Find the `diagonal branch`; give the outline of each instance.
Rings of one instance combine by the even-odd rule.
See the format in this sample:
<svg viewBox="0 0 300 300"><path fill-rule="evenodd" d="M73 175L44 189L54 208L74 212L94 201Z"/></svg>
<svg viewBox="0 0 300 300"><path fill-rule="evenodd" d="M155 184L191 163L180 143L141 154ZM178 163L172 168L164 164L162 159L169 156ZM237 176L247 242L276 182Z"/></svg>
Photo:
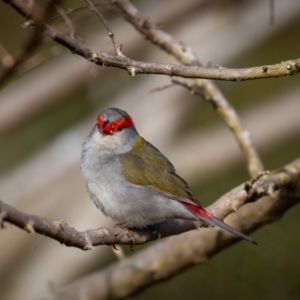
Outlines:
<svg viewBox="0 0 300 300"><path fill-rule="evenodd" d="M82 278L65 287L58 289L46 299L65 299L124 299L151 285L171 277L189 267L205 263L219 252L233 244L236 240L231 236L216 229L192 231L183 235L173 236L156 244L104 269ZM300 202L300 159L271 175L262 177L253 183L256 193L253 188L247 189L255 199L258 194L262 195L269 191L279 188L280 192L275 198L265 197L255 203L244 206L242 210L231 219L231 225L239 224L238 228L250 231L277 220L292 206ZM237 200L233 196L243 197L245 190L238 186L211 206L218 210L218 205L228 204Z"/></svg>

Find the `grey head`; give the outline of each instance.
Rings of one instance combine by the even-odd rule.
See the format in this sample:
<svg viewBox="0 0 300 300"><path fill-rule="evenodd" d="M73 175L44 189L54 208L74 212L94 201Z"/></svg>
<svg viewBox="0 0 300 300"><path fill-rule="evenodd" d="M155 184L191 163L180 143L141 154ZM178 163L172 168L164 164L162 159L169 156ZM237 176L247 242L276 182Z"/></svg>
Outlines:
<svg viewBox="0 0 300 300"><path fill-rule="evenodd" d="M120 109L116 108L108 108L103 111L97 116L96 120L96 124L89 135L86 139L83 145L83 152L89 152L101 157L116 155L128 152L131 150L132 146L138 135L137 131L131 118L126 112Z"/></svg>

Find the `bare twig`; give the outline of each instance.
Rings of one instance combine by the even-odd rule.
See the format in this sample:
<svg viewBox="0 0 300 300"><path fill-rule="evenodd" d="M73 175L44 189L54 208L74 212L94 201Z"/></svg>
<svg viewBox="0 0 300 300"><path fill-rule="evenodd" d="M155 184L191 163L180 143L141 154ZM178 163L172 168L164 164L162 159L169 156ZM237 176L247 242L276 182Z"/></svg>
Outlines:
<svg viewBox="0 0 300 300"><path fill-rule="evenodd" d="M103 16L93 3L93 2L89 0L85 0L87 3L91 11L95 13L99 18L105 27L109 36L111 40L115 51L115 55L118 56L122 56L121 50L122 46L117 44L115 38L115 36L113 32L110 28L107 22Z"/></svg>
<svg viewBox="0 0 300 300"><path fill-rule="evenodd" d="M156 92L164 90L174 86L174 83L170 82L169 83L161 85L151 89L151 92Z"/></svg>
<svg viewBox="0 0 300 300"><path fill-rule="evenodd" d="M54 4L55 8L60 15L63 19L69 28L71 32L72 37L74 37L75 27L73 24L72 20L70 19L68 15L63 8L62 8L58 5Z"/></svg>
<svg viewBox="0 0 300 300"><path fill-rule="evenodd" d="M63 12L68 16L74 13L75 12L77 12L82 10L86 10L89 8L86 6L79 6L81 7L71 8L67 9L67 10ZM57 19L62 18L64 17L60 14L56 16L54 16L46 21L48 22L46 23L50 23Z"/></svg>
<svg viewBox="0 0 300 300"><path fill-rule="evenodd" d="M263 170L263 165L256 150L253 145L251 138L250 133L242 127L241 122L238 115L234 109L229 102L225 101L221 94L219 93L217 89L208 89L208 85L202 85L203 81L194 80L192 84L186 80L173 78L172 82L180 85L184 87L189 90L193 94L198 95L202 97L206 100L212 103L215 109L232 132L246 158L249 173L253 178Z"/></svg>

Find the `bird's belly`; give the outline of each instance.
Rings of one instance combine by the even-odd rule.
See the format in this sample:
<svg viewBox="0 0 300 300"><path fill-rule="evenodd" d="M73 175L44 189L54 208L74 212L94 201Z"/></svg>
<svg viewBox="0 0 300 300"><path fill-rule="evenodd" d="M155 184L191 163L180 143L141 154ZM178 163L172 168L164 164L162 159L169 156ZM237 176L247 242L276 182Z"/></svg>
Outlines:
<svg viewBox="0 0 300 300"><path fill-rule="evenodd" d="M91 199L102 212L107 216L111 218L118 223L126 223L132 225L132 227L140 228L168 219L176 218L191 219L195 219L194 215L190 212L179 202L163 196L158 193L150 187L133 184L129 182L121 175L122 171L121 167L117 161L112 164L102 164L98 169L93 172L84 172L82 173L86 183L87 190Z"/></svg>
<svg viewBox="0 0 300 300"><path fill-rule="evenodd" d="M87 183L87 189L89 193L91 199L95 204L105 215L110 217L114 220L118 222L124 222L119 218L122 214L124 203L126 203L126 198L120 189L120 182L114 178L110 178L109 176L104 176L95 180L89 180Z"/></svg>
<svg viewBox="0 0 300 300"><path fill-rule="evenodd" d="M137 228L142 228L155 223L168 219L176 218L195 219L194 215L189 212L183 205L176 201L157 194L147 187L140 186L129 183L123 178L121 183L119 179L106 177L94 183L91 182L87 188L91 198L99 209L107 216L111 218L118 223L125 223Z"/></svg>

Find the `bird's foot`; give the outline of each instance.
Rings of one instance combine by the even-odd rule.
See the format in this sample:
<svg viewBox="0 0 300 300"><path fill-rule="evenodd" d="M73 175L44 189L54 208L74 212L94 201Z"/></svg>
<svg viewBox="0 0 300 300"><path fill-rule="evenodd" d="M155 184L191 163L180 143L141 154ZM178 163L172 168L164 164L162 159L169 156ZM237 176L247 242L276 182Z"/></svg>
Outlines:
<svg viewBox="0 0 300 300"><path fill-rule="evenodd" d="M114 226L120 228L124 230L127 236L130 240L131 241L130 246L131 251L134 252L133 247L134 249L135 244L135 240L131 231L130 232L130 228L133 228L132 224L128 222L121 222L123 223L119 223Z"/></svg>
<svg viewBox="0 0 300 300"><path fill-rule="evenodd" d="M159 230L156 229L155 226L151 225L149 225L148 228L150 230L155 234L157 234L159 240L161 237L161 232L160 234Z"/></svg>

